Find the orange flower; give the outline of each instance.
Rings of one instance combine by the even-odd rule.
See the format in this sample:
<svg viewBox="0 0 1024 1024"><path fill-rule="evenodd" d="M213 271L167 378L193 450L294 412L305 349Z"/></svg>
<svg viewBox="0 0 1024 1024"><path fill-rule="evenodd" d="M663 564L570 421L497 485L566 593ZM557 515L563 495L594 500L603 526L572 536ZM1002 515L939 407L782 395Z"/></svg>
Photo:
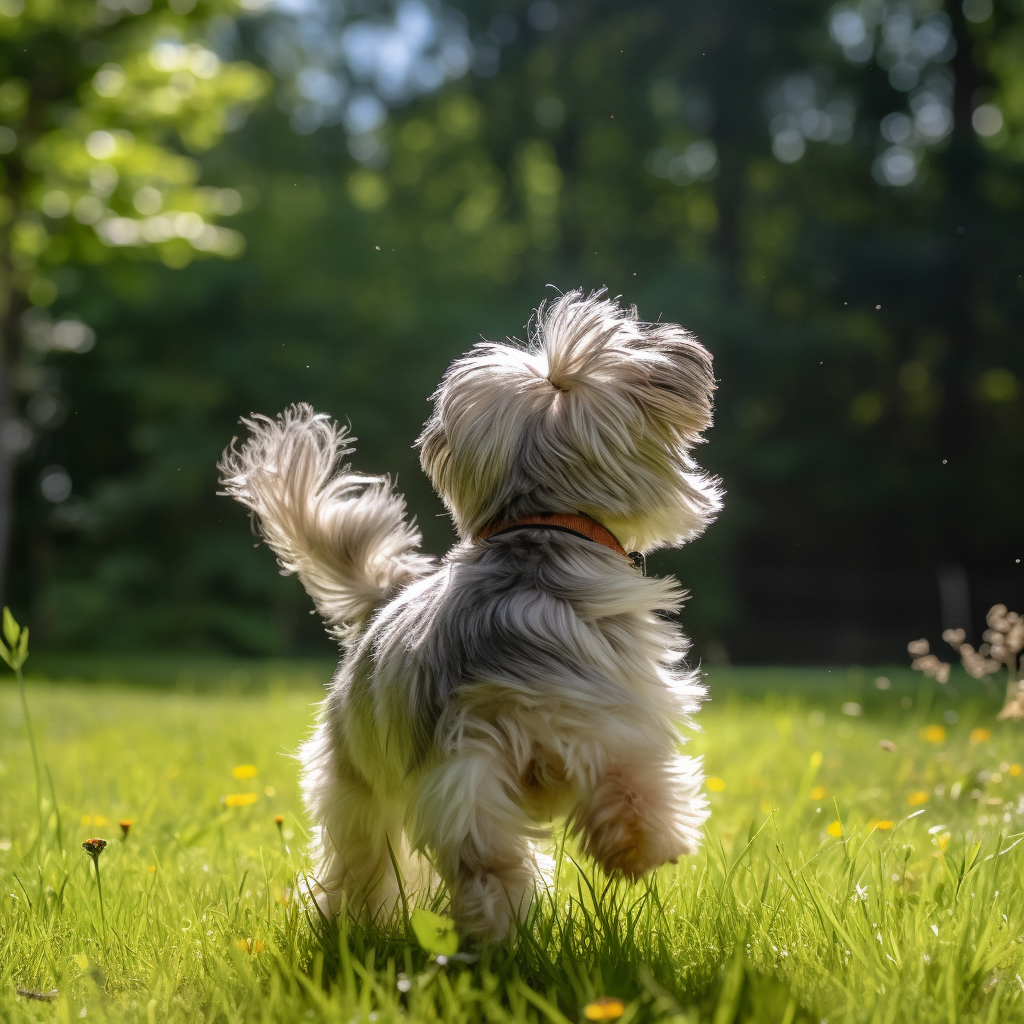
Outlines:
<svg viewBox="0 0 1024 1024"><path fill-rule="evenodd" d="M122 833L122 840L127 840L133 822L128 819L121 819L119 823Z"/></svg>
<svg viewBox="0 0 1024 1024"><path fill-rule="evenodd" d="M274 821L280 831L283 828L284 816L279 814L275 816Z"/></svg>
<svg viewBox="0 0 1024 1024"><path fill-rule="evenodd" d="M624 1014L625 1008L623 1001L615 997L603 996L588 1004L583 1009L583 1015L589 1021L609 1021L616 1020Z"/></svg>
<svg viewBox="0 0 1024 1024"><path fill-rule="evenodd" d="M990 731L983 727L976 727L971 730L969 734L969 744L974 745L990 740L992 735Z"/></svg>
<svg viewBox="0 0 1024 1024"><path fill-rule="evenodd" d="M241 793L229 794L223 797L223 801L227 807L239 807L248 806L255 803L258 799L258 794L249 792L247 793Z"/></svg>

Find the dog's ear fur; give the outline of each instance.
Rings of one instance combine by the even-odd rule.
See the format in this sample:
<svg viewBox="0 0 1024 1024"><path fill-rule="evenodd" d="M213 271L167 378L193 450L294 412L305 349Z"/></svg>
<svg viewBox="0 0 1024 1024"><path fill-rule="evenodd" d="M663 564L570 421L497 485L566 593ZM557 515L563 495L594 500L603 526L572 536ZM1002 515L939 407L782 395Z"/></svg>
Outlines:
<svg viewBox="0 0 1024 1024"><path fill-rule="evenodd" d="M472 536L490 521L541 512L583 512L603 523L628 548L646 550L683 543L702 531L720 504L717 484L697 471L688 453L711 422L711 397L715 386L710 356L691 334L672 324L643 324L634 308L624 309L599 293L588 296L575 290L536 310L527 347L483 343L452 365L434 396L435 409L420 438L421 464L453 515L462 537Z"/></svg>

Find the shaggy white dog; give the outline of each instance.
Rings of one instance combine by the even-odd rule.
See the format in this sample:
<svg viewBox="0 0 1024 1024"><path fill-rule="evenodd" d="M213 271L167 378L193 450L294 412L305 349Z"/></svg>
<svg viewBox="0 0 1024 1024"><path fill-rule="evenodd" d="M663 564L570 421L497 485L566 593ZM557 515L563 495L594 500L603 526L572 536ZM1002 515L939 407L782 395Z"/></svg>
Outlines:
<svg viewBox="0 0 1024 1024"><path fill-rule="evenodd" d="M707 813L697 760L679 754L682 730L704 692L682 661L687 642L670 616L684 596L674 579L646 578L627 553L680 545L701 533L721 504L716 483L698 471L688 453L711 422L712 358L693 336L675 325L642 323L634 310L577 290L537 310L527 345L482 343L452 365L434 396L434 410L418 442L422 465L452 516L461 540L440 562L417 552L421 538L387 477L357 475L341 462L351 452L345 430L304 404L244 421L251 434L239 450L232 443L219 465L225 492L246 505L286 573L296 573L345 649L314 735L302 749L305 801L315 825L313 852L316 899L329 916L342 904L376 914L398 897L397 862L407 894L429 885L433 867L450 887L454 917L465 931L491 940L503 937L528 908L539 869L532 842L552 818L565 815L582 848L608 872L633 879L696 848Z"/></svg>

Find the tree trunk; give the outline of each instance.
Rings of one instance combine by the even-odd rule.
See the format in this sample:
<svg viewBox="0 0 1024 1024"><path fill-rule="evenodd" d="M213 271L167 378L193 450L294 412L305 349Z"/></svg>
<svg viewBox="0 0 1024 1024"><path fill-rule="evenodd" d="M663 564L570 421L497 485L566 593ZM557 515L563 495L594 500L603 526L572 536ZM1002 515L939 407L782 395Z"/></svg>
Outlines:
<svg viewBox="0 0 1024 1024"><path fill-rule="evenodd" d="M3 312L0 322L0 608L6 601L8 592L7 583L10 543L13 525L15 468L19 452L15 443L16 435L9 428L17 419L14 376L20 350L20 318L24 304L22 297L12 285L12 270L9 254L9 235L5 232L0 271L1 286L6 295L0 295L0 308Z"/></svg>

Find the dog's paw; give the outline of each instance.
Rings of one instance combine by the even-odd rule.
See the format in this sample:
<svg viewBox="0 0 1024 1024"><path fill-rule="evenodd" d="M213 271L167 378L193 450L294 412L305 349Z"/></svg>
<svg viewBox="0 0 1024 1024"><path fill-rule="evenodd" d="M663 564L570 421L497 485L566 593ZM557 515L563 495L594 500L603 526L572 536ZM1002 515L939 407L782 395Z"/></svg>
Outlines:
<svg viewBox="0 0 1024 1024"><path fill-rule="evenodd" d="M584 852L598 862L607 874L634 881L648 872L694 851L696 844L692 828L661 798L662 794L645 790L642 785L628 779L616 772L610 772L592 794L586 806L578 815L574 828L581 834Z"/></svg>

